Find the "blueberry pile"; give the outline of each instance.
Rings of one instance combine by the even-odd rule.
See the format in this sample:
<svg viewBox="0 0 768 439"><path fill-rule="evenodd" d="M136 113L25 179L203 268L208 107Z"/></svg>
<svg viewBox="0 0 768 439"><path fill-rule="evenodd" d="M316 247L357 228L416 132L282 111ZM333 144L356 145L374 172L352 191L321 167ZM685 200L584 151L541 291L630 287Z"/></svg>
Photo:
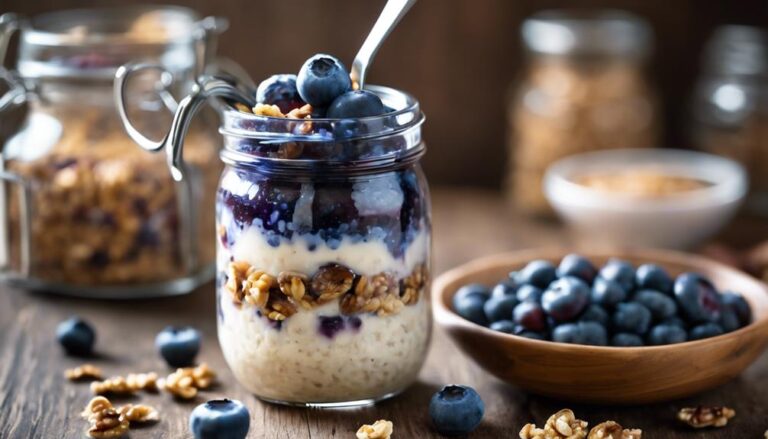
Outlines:
<svg viewBox="0 0 768 439"><path fill-rule="evenodd" d="M494 330L534 339L577 344L628 347L671 344L712 337L736 330L751 322L751 309L743 296L733 292L720 293L708 279L698 273L684 273L674 278L663 268L655 264L644 264L636 268L626 261L612 259L599 270L583 256L570 253L557 266L546 260L534 260L519 271L514 271L505 279L491 289L479 284L464 285L453 298L453 308L461 317Z"/></svg>

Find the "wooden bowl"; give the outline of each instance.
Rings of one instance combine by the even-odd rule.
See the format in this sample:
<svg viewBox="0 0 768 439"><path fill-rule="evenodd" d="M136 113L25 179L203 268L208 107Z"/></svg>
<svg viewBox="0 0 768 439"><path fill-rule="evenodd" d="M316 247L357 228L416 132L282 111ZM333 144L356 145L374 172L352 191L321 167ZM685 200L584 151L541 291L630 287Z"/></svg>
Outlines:
<svg viewBox="0 0 768 439"><path fill-rule="evenodd" d="M753 322L744 328L718 337L672 345L630 348L577 345L540 341L494 331L468 321L454 312L451 305L453 296L462 285L475 282L491 285L506 277L509 271L519 269L532 259L545 259L557 263L569 251L549 249L517 252L481 258L449 271L436 278L432 292L435 318L465 353L487 371L499 378L534 393L562 399L585 402L633 404L662 401L688 396L722 384L737 376L763 352L768 342L768 289L763 283L739 271L702 257L670 251L580 252L596 264L603 264L611 257L618 257L636 264L653 262L663 266L673 275L688 271L698 272L709 278L720 290L729 289L741 293L752 307Z"/></svg>

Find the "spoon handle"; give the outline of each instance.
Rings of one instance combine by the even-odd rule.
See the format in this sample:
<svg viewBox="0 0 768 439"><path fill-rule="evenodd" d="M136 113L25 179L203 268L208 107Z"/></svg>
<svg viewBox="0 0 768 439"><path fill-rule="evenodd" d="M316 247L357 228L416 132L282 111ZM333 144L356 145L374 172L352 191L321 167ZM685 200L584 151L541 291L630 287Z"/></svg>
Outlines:
<svg viewBox="0 0 768 439"><path fill-rule="evenodd" d="M358 86L358 90L364 87L366 71L371 62L381 45L396 25L414 4L417 0L388 0L375 24L354 59L351 70L351 78Z"/></svg>

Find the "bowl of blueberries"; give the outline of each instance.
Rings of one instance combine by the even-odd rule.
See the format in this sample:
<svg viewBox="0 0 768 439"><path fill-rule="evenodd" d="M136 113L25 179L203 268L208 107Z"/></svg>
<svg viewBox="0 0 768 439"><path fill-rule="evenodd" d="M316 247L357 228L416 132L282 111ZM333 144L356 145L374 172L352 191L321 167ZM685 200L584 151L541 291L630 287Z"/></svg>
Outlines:
<svg viewBox="0 0 768 439"><path fill-rule="evenodd" d="M768 345L768 286L735 269L699 256L664 250L629 250L621 252L590 252L574 253L556 249L523 251L481 258L446 272L435 280L433 295L435 319L465 353L487 371L501 379L537 394L581 402L637 404L667 400L688 396L724 383L736 376L756 359Z"/></svg>

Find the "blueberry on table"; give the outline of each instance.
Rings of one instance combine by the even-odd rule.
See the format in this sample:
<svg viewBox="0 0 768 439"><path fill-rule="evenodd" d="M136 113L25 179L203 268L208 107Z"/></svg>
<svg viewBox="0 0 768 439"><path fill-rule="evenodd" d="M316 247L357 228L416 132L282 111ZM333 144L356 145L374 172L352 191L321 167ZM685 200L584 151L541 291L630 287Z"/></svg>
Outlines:
<svg viewBox="0 0 768 439"><path fill-rule="evenodd" d="M429 409L429 413L435 428L440 434L447 436L460 436L470 434L480 423L484 414L484 403L476 391L471 387L459 385L449 385L444 387L431 398Z"/></svg>
<svg viewBox="0 0 768 439"><path fill-rule="evenodd" d="M155 341L155 346L168 365L172 367L184 367L192 365L200 349L201 341L201 336L198 330L191 327L182 327L180 328L169 326L157 334Z"/></svg>
<svg viewBox="0 0 768 439"><path fill-rule="evenodd" d="M314 107L327 107L338 97L352 89L352 84L348 72L342 62L333 56L324 54L317 54L308 59L301 68L297 77L297 86L298 92L302 99Z"/></svg>
<svg viewBox="0 0 768 439"><path fill-rule="evenodd" d="M336 118L340 119L349 118L360 118L377 116L385 113L385 109L381 100L375 93L365 90L355 90L346 92L335 99L329 106L326 113L326 118Z"/></svg>
<svg viewBox="0 0 768 439"><path fill-rule="evenodd" d="M577 317L584 309L589 302L590 290L586 283L579 279L574 277L568 276L559 279L552 283L542 296L542 306L547 313L556 320L561 322L571 320Z"/></svg>
<svg viewBox="0 0 768 439"><path fill-rule="evenodd" d="M515 295L518 289L517 283L512 279L507 279L502 281L493 287L491 294L492 297L499 297L511 295Z"/></svg>
<svg viewBox="0 0 768 439"><path fill-rule="evenodd" d="M725 291L721 296L721 300L722 304L731 308L736 314L738 318L740 326L746 326L752 321L751 309L747 301L740 294L729 291Z"/></svg>
<svg viewBox="0 0 768 439"><path fill-rule="evenodd" d="M518 283L532 285L543 289L548 287L550 283L556 279L556 268L551 262L544 260L535 260L528 263L523 269L518 272L517 279Z"/></svg>
<svg viewBox="0 0 768 439"><path fill-rule="evenodd" d="M677 278L674 285L674 292L676 301L685 317L692 322L716 322L720 319L721 309L721 299L715 288L710 281L698 274L694 273L684 273Z"/></svg>
<svg viewBox="0 0 768 439"><path fill-rule="evenodd" d="M652 320L652 316L650 310L640 303L632 302L628 303L621 303L617 306L612 319L613 327L616 332L626 332L641 335L645 334L649 329Z"/></svg>
<svg viewBox="0 0 768 439"><path fill-rule="evenodd" d="M546 317L542 306L536 302L522 302L515 307L512 314L514 323L529 331L540 332L546 330L547 326Z"/></svg>
<svg viewBox="0 0 768 439"><path fill-rule="evenodd" d="M608 308L612 308L619 303L625 300L627 296L627 291L617 282L599 277L597 277L594 282L591 292L591 300L596 304L598 304Z"/></svg>
<svg viewBox="0 0 768 439"><path fill-rule="evenodd" d="M492 330L509 334L514 334L516 330L516 326L514 322L510 320L499 320L490 324L489 328Z"/></svg>
<svg viewBox="0 0 768 439"><path fill-rule="evenodd" d="M659 291L666 294L672 294L673 282L672 278L665 269L655 264L643 264L638 267L636 271L635 280L638 289L650 289Z"/></svg>
<svg viewBox="0 0 768 439"><path fill-rule="evenodd" d="M686 331L678 326L667 324L660 324L653 327L648 334L648 345L665 345L685 342L688 336Z"/></svg>
<svg viewBox="0 0 768 439"><path fill-rule="evenodd" d="M578 318L579 321L589 321L596 322L604 326L608 326L610 318L608 313L602 306L595 304L590 304Z"/></svg>
<svg viewBox="0 0 768 439"><path fill-rule="evenodd" d="M488 322L484 309L485 302L489 299L490 295L487 287L479 284L470 284L460 288L454 296L452 302L454 311L461 316L466 319L480 325L486 326Z"/></svg>
<svg viewBox="0 0 768 439"><path fill-rule="evenodd" d="M708 338L718 336L724 334L724 330L719 324L713 323L706 323L693 327L690 331L689 336L690 340L696 340Z"/></svg>
<svg viewBox="0 0 768 439"><path fill-rule="evenodd" d="M512 316L512 311L518 303L517 299L515 295L509 295L505 296L493 296L484 303L484 310L486 317L489 322L494 322L499 320L510 319Z"/></svg>
<svg viewBox="0 0 768 439"><path fill-rule="evenodd" d="M250 416L248 410L240 401L227 399L218 399L209 401L199 405L192 411L189 421L189 427L196 439L243 439L247 436L250 424Z"/></svg>
<svg viewBox="0 0 768 439"><path fill-rule="evenodd" d="M540 302L543 291L539 288L532 285L523 285L518 288L516 292L516 296L519 302Z"/></svg>
<svg viewBox="0 0 768 439"><path fill-rule="evenodd" d="M644 346L644 341L638 334L620 332L615 334L611 339L611 345L618 347L637 347Z"/></svg>
<svg viewBox="0 0 768 439"><path fill-rule="evenodd" d="M619 284L627 293L633 290L635 285L635 271L632 265L628 262L617 259L610 259L600 271L599 274L604 279L613 281Z"/></svg>
<svg viewBox="0 0 768 439"><path fill-rule="evenodd" d="M583 256L576 254L569 254L562 259L557 269L557 277L573 276L582 280L588 284L592 284L593 281L597 274L597 270L591 262Z"/></svg>
<svg viewBox="0 0 768 439"><path fill-rule="evenodd" d="M277 74L271 76L260 83L256 92L256 99L257 103L272 105L277 105L280 109L282 113L286 114L292 110L303 106L304 102L299 95L296 84L297 75L289 74Z"/></svg>
<svg viewBox="0 0 768 439"><path fill-rule="evenodd" d="M92 354L96 338L94 328L84 320L78 317L72 317L58 324L56 331L56 336L58 341L63 347L68 354L78 356L87 356Z"/></svg>
<svg viewBox="0 0 768 439"><path fill-rule="evenodd" d="M675 316L677 313L677 305L674 299L661 292L655 290L646 289L640 290L635 293L633 300L643 305L649 309L654 319L661 320Z"/></svg>
<svg viewBox="0 0 768 439"><path fill-rule="evenodd" d="M607 345L608 338L607 331L603 325L595 322L579 322L577 323L565 323L557 326L553 329L552 336L552 340L556 342L574 344L595 345L602 346Z"/></svg>

